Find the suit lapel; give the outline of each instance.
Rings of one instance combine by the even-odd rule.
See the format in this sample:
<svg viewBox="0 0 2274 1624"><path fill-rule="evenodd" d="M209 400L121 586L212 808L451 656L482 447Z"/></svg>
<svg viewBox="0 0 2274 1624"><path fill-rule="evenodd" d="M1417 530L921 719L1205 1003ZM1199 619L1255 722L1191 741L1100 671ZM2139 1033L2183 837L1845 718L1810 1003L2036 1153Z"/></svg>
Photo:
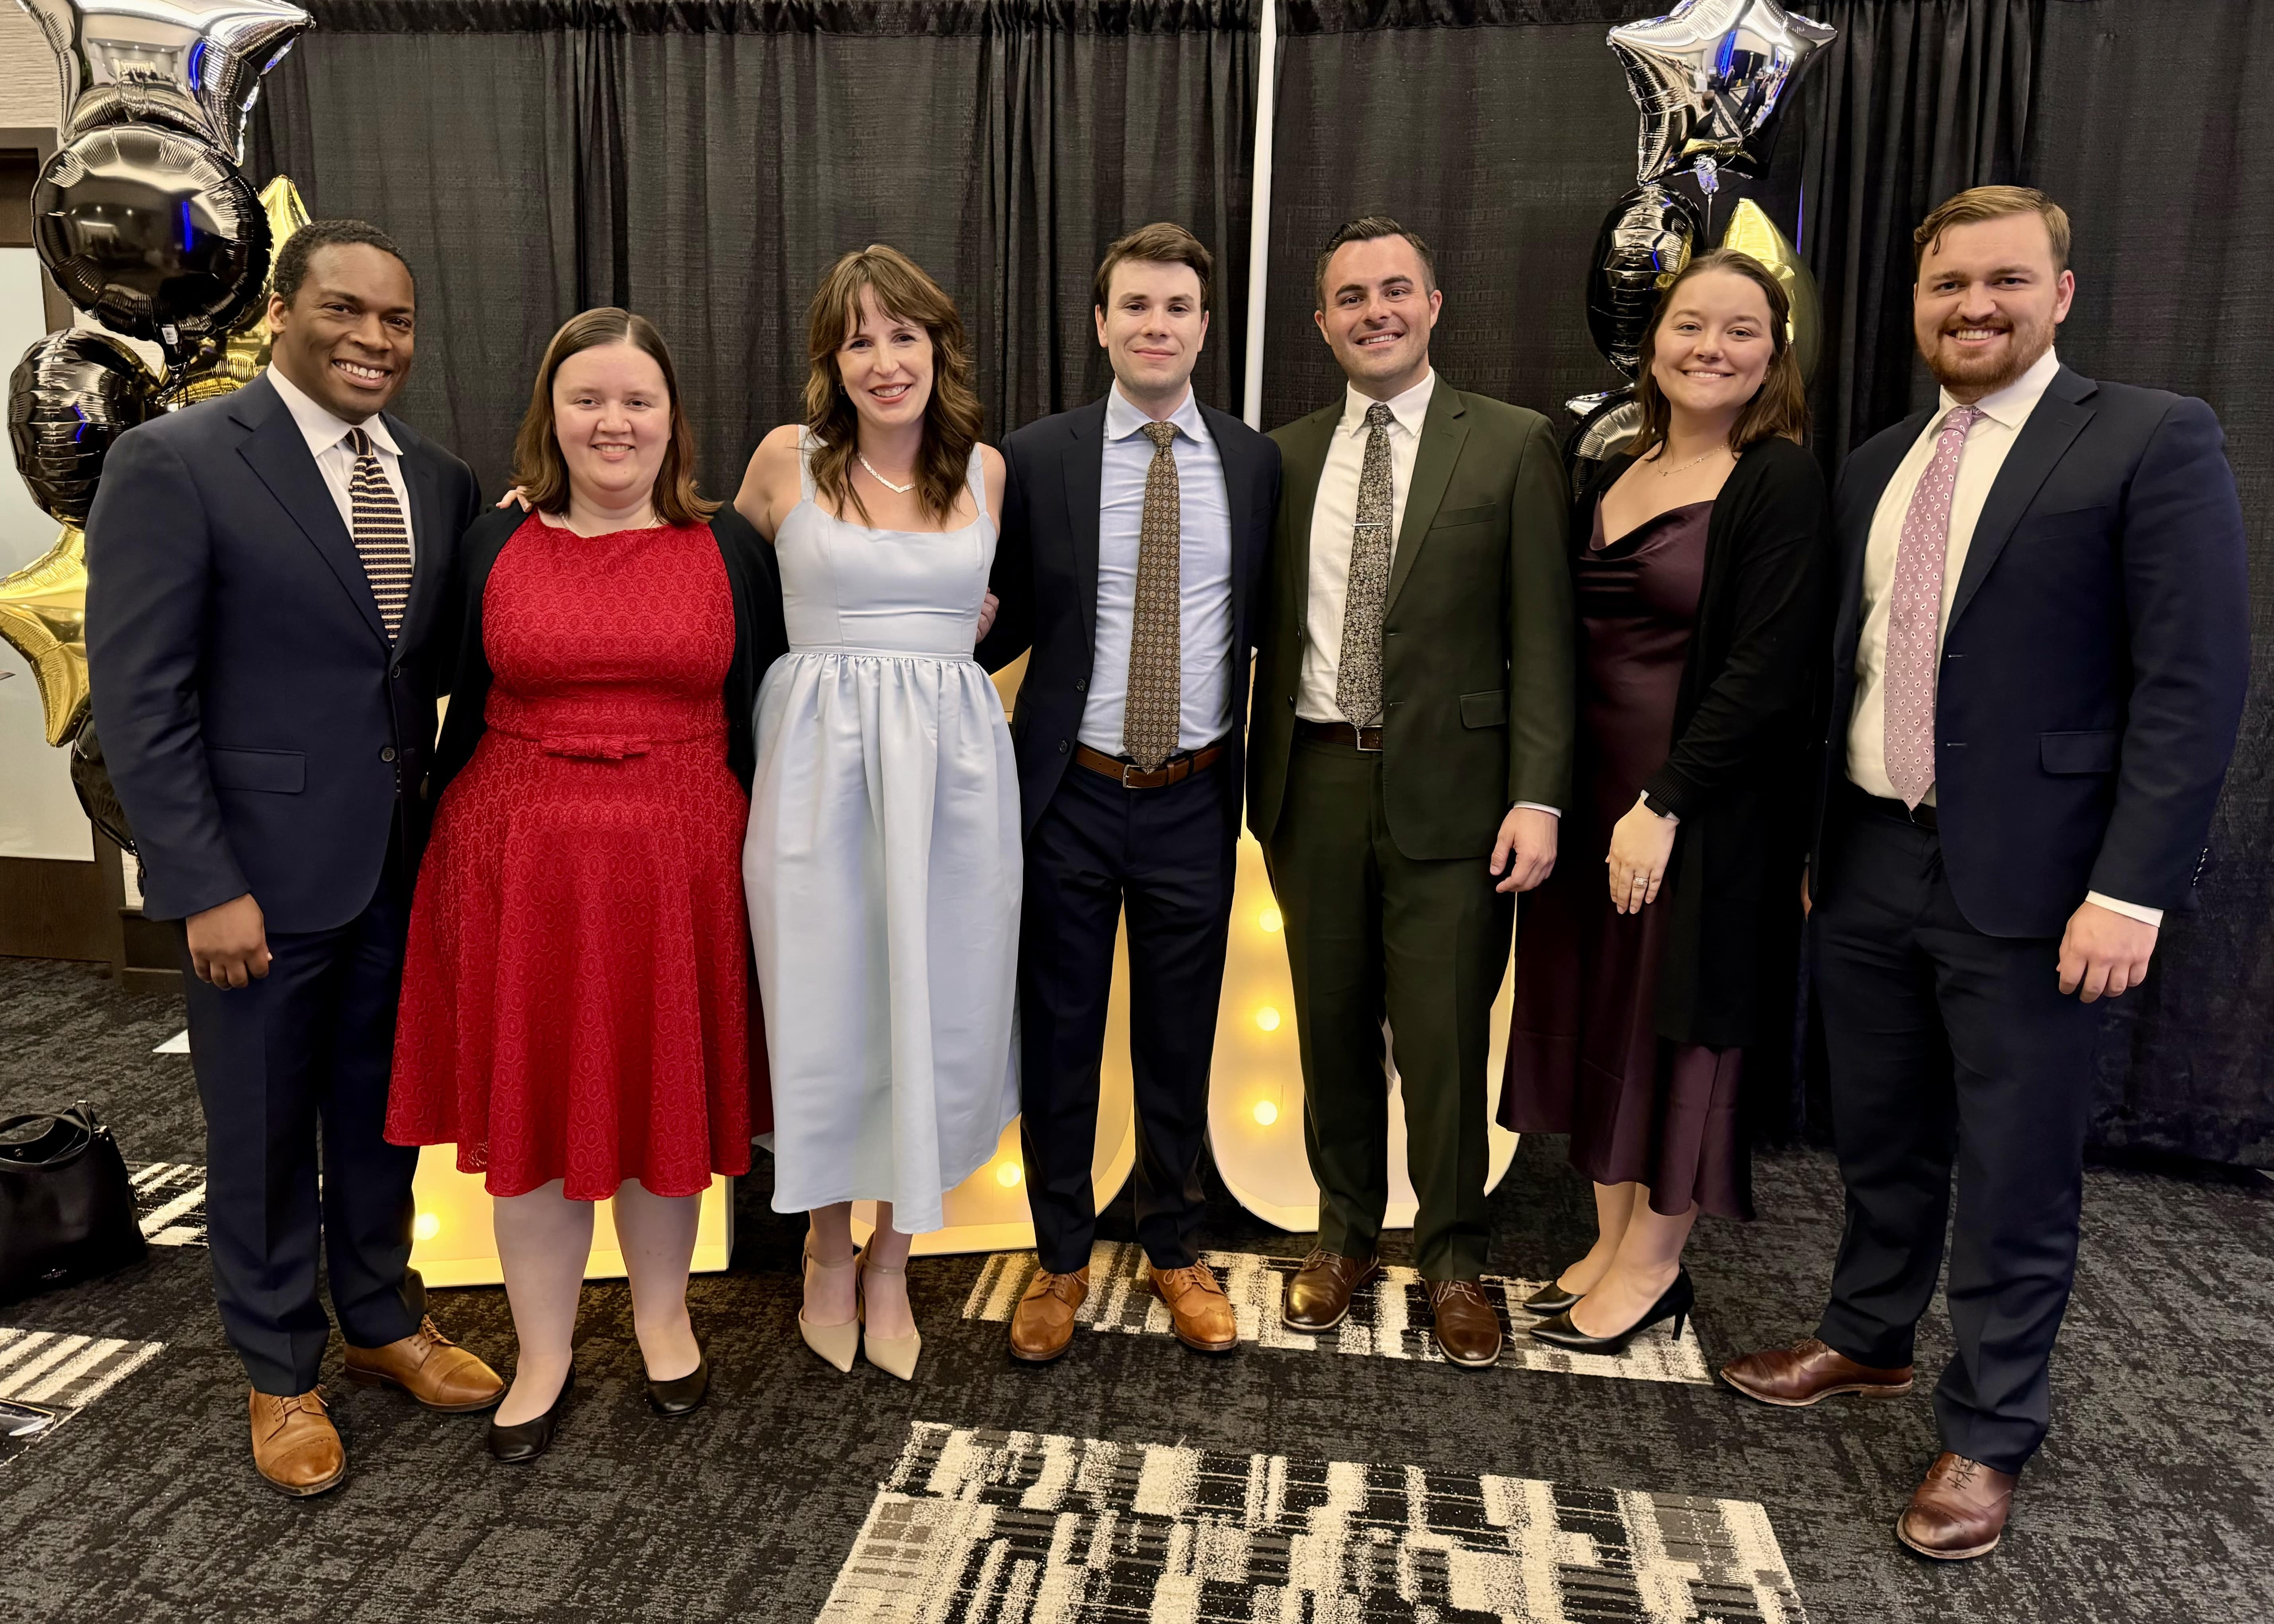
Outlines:
<svg viewBox="0 0 2274 1624"><path fill-rule="evenodd" d="M1261 538L1252 534L1249 523L1254 495L1254 466L1242 440L1237 440L1227 430L1232 420L1201 403L1200 412L1215 441L1225 489L1226 513L1229 520L1231 597L1235 637L1246 625L1248 560Z"/></svg>
<svg viewBox="0 0 2274 1624"><path fill-rule="evenodd" d="M1102 399L1086 410L1070 415L1067 442L1062 453L1062 480L1066 507L1067 533L1072 541L1076 591L1087 643L1094 657L1096 648L1104 418L1104 402Z"/></svg>
<svg viewBox="0 0 2274 1624"><path fill-rule="evenodd" d="M386 643L384 625L364 566L331 494L290 410L265 377L238 391L233 398L232 418L251 431L238 451L339 580L375 637Z"/></svg>
<svg viewBox="0 0 2274 1624"><path fill-rule="evenodd" d="M1841 580L1835 637L1842 666L1851 665L1860 628L1864 569L1874 516L1889 482L1933 414L1931 410L1913 414L1902 423L1901 432L1868 460L1859 453L1846 490L1840 537Z"/></svg>
<svg viewBox="0 0 2274 1624"><path fill-rule="evenodd" d="M405 479L411 513L413 544L413 579L397 646L410 643L415 634L421 634L443 589L452 538L448 536L438 480L431 458L424 455L422 445L400 425L390 419L389 425L402 451L397 466Z"/></svg>
<svg viewBox="0 0 2274 1624"><path fill-rule="evenodd" d="M1344 402L1338 395L1336 403L1280 432L1282 455L1280 512L1286 516L1286 532L1280 538L1284 576L1292 590L1281 595L1299 626L1305 613L1310 572L1310 547L1317 489Z"/></svg>
<svg viewBox="0 0 2274 1624"><path fill-rule="evenodd" d="M1953 600L1948 623L1954 625L1985 578L2047 477L2094 412L2087 399L2095 391L2091 382L2064 366L2058 373L2022 429L1994 481L1977 521Z"/></svg>
<svg viewBox="0 0 2274 1624"><path fill-rule="evenodd" d="M1468 430L1461 393L1440 378L1430 397L1418 447L1410 490L1399 532L1384 600L1384 613L1394 606L1444 498Z"/></svg>

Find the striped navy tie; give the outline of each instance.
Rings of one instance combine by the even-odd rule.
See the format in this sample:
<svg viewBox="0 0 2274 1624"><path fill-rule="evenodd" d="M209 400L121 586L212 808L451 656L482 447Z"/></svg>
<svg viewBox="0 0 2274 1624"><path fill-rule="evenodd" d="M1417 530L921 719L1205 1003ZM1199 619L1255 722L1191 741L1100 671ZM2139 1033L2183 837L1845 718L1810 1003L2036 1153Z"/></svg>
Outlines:
<svg viewBox="0 0 2274 1624"><path fill-rule="evenodd" d="M352 538L365 571L390 644L397 639L412 579L412 553L400 501L383 470L368 433L359 427L350 430L348 438L356 459L350 482Z"/></svg>

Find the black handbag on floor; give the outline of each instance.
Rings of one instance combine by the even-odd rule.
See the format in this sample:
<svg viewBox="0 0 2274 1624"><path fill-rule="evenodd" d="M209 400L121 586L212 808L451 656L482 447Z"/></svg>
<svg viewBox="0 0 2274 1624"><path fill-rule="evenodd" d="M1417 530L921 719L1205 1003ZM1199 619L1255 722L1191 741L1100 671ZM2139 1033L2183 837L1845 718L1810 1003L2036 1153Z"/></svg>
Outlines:
<svg viewBox="0 0 2274 1624"><path fill-rule="evenodd" d="M141 1259L146 1251L126 1169L115 1141L92 1106L82 1101L68 1110L50 1115L26 1115L0 1120L0 1303L13 1301L49 1287L110 1272Z"/></svg>

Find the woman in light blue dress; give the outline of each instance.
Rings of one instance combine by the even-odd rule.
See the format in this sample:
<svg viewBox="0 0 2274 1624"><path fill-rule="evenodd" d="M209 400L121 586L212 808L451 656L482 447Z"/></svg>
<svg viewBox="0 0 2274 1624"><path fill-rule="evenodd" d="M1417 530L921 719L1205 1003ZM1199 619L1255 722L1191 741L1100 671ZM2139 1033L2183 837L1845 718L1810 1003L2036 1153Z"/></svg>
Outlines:
<svg viewBox="0 0 2274 1624"><path fill-rule="evenodd" d="M810 306L807 422L775 428L754 453L735 506L777 548L791 650L765 676L756 704L757 761L743 865L772 1071L776 1211L810 1213L801 1333L818 1354L847 1372L857 1351L905 1380L920 1351L903 1273L912 1236L942 1226L942 1196L987 1162L1019 1106L1013 1024L1021 868L1018 785L1004 709L973 652L984 613L1005 476L1002 457L977 441L981 420L962 326L952 301L925 273L896 251L875 245L839 260ZM878 1201L878 1228L856 1255L849 1226L855 1199Z"/></svg>

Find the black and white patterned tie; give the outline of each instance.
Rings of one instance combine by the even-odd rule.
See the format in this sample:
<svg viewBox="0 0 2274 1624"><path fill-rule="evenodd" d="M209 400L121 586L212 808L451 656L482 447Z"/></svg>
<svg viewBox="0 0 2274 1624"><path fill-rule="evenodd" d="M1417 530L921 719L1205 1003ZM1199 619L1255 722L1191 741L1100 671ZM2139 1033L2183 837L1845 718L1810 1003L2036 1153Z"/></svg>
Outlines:
<svg viewBox="0 0 2274 1624"><path fill-rule="evenodd" d="M1368 407L1365 419L1368 431L1359 483L1352 544L1347 575L1345 611L1336 683L1336 703L1353 728L1375 725L1382 708L1382 615L1390 563L1390 541L1394 511L1392 467L1387 429L1392 415L1388 405L1377 402Z"/></svg>
<svg viewBox="0 0 2274 1624"><path fill-rule="evenodd" d="M1124 748L1133 762L1143 771L1156 771L1177 748L1180 715L1180 494L1177 466L1171 448L1175 425L1154 421L1141 430L1156 447L1148 467L1141 519L1140 549L1134 588L1129 670L1125 700Z"/></svg>
<svg viewBox="0 0 2274 1624"><path fill-rule="evenodd" d="M360 427L350 430L348 439L356 460L350 482L352 539L362 562L390 643L397 639L410 587L413 564L410 542L397 495L388 480L368 432Z"/></svg>

